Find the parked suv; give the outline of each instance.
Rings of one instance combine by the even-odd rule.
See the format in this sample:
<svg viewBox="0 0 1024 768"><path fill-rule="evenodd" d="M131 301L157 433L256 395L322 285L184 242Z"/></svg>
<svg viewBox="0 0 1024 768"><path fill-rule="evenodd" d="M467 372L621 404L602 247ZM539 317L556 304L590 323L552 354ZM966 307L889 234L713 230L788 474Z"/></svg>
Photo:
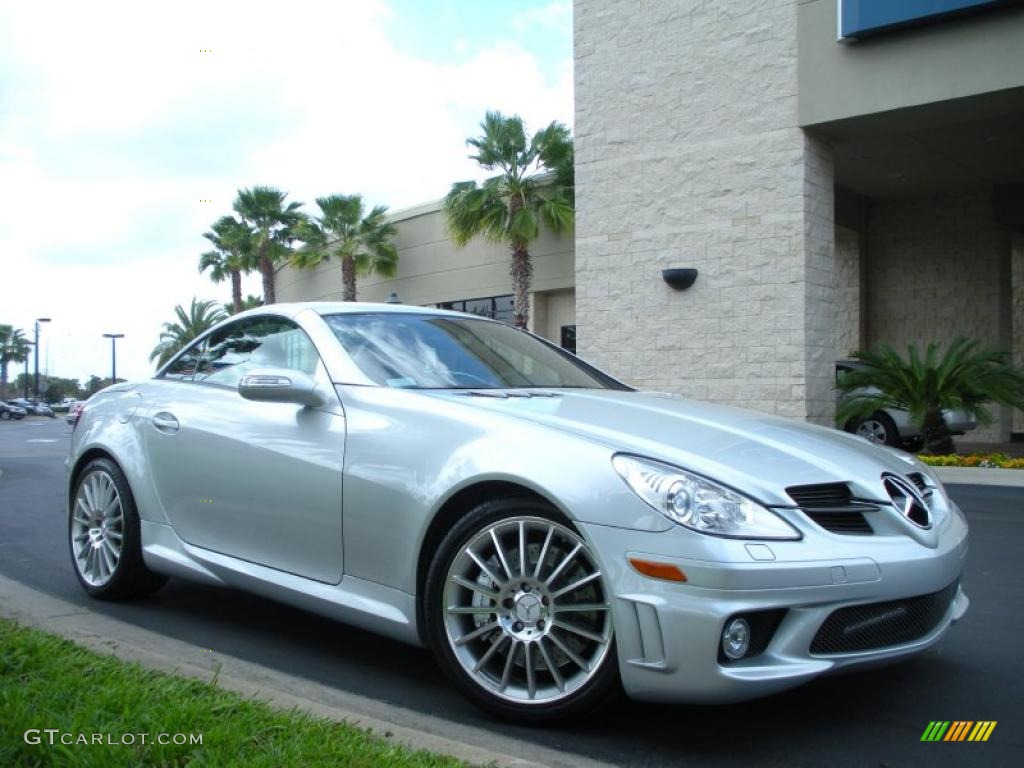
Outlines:
<svg viewBox="0 0 1024 768"><path fill-rule="evenodd" d="M857 434L875 443L915 450L920 448L923 439L919 428L911 422L908 412L902 409L886 408L875 412L866 418L850 421L842 426L845 431ZM960 410L944 410L943 415L948 429L955 435L961 435L977 427L977 423L967 412ZM836 363L836 379L837 385L844 373L865 368L864 364L854 360L843 360ZM837 400L841 401L860 392L869 392L873 390L855 390L849 393L839 392L837 387Z"/></svg>

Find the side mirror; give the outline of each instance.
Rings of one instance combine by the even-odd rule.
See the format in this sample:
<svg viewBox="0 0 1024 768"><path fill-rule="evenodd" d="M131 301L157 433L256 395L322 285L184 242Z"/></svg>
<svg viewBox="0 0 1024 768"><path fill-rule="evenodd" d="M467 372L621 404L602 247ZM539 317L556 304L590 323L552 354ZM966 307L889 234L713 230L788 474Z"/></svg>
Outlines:
<svg viewBox="0 0 1024 768"><path fill-rule="evenodd" d="M255 401L290 403L318 408L326 403L326 399L317 388L313 379L300 371L285 369L262 369L253 371L242 378L238 385L239 394L246 399Z"/></svg>

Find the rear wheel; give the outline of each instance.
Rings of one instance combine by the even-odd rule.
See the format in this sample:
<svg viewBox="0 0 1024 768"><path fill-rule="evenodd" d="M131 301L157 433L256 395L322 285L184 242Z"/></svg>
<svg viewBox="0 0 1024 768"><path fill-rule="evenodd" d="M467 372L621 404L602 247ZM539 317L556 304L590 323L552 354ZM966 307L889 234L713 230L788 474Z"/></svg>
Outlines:
<svg viewBox="0 0 1024 768"><path fill-rule="evenodd" d="M550 506L530 499L509 499L482 503L457 524L442 543L428 573L425 610L427 636L444 669L464 694L480 707L496 715L525 722L542 723L586 713L607 701L619 688L614 648L610 598L595 560L586 542Z"/></svg>
<svg viewBox="0 0 1024 768"><path fill-rule="evenodd" d="M874 443L897 447L901 444L898 431L894 422L886 413L879 411L866 418L861 420L854 425L854 432Z"/></svg>
<svg viewBox="0 0 1024 768"><path fill-rule="evenodd" d="M79 475L69 513L69 537L71 557L75 573L86 592L95 598L116 600L152 594L166 583L167 577L152 572L144 565L141 547L140 522L127 480L119 467L109 459L99 458L90 462Z"/></svg>

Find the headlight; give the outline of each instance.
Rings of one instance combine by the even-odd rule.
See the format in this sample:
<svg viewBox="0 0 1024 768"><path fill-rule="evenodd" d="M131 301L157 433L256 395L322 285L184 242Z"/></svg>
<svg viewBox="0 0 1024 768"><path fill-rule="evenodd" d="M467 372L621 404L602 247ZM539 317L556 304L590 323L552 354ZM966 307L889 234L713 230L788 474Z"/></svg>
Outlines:
<svg viewBox="0 0 1024 768"><path fill-rule="evenodd" d="M703 477L660 462L624 455L615 455L612 460L613 467L631 489L649 505L670 519L694 531L725 537L767 539L800 539L800 533L781 518L753 500Z"/></svg>

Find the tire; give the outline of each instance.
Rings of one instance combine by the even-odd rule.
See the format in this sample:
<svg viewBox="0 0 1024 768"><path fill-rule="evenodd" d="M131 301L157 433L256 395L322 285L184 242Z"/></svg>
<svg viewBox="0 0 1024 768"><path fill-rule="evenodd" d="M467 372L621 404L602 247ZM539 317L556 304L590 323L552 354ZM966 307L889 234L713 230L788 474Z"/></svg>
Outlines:
<svg viewBox="0 0 1024 768"><path fill-rule="evenodd" d="M501 718L536 725L579 717L609 703L621 689L613 634L610 597L590 548L566 520L547 504L526 497L483 502L460 520L442 541L428 571L423 610L426 637L445 673L462 693L484 711ZM525 567L518 552L526 550ZM589 610L564 610L579 605ZM551 609L561 607L561 617Z"/></svg>
<svg viewBox="0 0 1024 768"><path fill-rule="evenodd" d="M73 569L84 590L93 598L105 600L123 600L153 594L167 582L167 577L150 571L143 561L141 545L141 528L136 506L126 478L116 463L106 458L98 458L89 462L78 476L69 508L68 531L70 552Z"/></svg>
<svg viewBox="0 0 1024 768"><path fill-rule="evenodd" d="M0 412L0 419L5 420L11 420L11 416L10 412L5 410L5 411Z"/></svg>
<svg viewBox="0 0 1024 768"><path fill-rule="evenodd" d="M854 423L851 431L872 442L898 448L901 444L901 440L896 426L891 417L881 411L877 411L869 417Z"/></svg>

